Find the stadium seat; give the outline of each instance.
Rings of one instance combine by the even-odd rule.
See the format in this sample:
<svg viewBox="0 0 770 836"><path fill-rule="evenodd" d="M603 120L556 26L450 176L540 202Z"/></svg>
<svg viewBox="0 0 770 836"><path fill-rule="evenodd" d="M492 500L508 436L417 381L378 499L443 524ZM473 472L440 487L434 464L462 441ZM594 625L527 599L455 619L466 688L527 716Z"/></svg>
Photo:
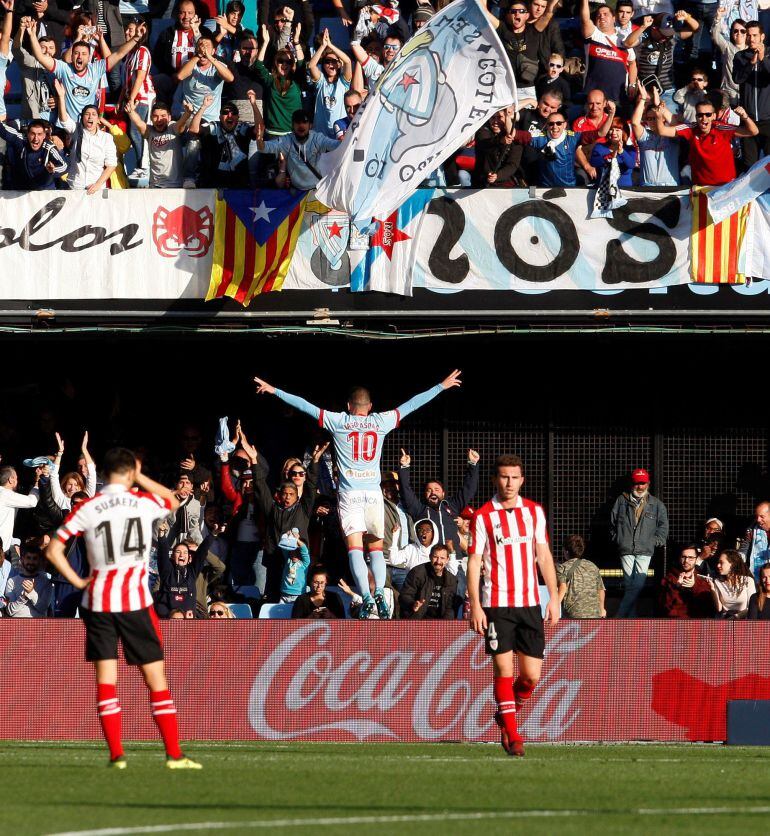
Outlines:
<svg viewBox="0 0 770 836"><path fill-rule="evenodd" d="M290 619L293 607L293 603L271 603L269 604L263 604L259 612L259 619Z"/></svg>
<svg viewBox="0 0 770 836"><path fill-rule="evenodd" d="M237 620L238 619L249 619L253 618L253 614L250 605L243 603L231 603L227 605Z"/></svg>
<svg viewBox="0 0 770 836"><path fill-rule="evenodd" d="M539 593L541 610L543 617L545 617L546 609L548 603L550 599L550 596L548 592L547 586L543 585L539 585ZM561 614L561 605L559 609Z"/></svg>
<svg viewBox="0 0 770 836"><path fill-rule="evenodd" d="M240 586L235 586L233 590L242 596L260 601L262 597L262 591L257 586L249 585L244 585Z"/></svg>

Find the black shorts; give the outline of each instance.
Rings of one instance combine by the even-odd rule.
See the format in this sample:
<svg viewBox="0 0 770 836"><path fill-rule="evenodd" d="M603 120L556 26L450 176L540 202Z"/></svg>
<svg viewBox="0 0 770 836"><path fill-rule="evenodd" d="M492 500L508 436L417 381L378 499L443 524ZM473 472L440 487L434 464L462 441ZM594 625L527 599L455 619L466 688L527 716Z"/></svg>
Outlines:
<svg viewBox="0 0 770 836"><path fill-rule="evenodd" d="M484 608L488 623L485 635L485 648L488 655L496 655L514 651L534 658L543 659L545 643L543 620L540 605L528 607L508 607Z"/></svg>
<svg viewBox="0 0 770 836"><path fill-rule="evenodd" d="M82 618L86 628L85 657L90 662L118 659L118 639L120 638L126 663L133 665L142 665L162 660L163 654L162 641L154 608L150 607L145 609L120 613L100 612L93 612L87 609L81 609Z"/></svg>

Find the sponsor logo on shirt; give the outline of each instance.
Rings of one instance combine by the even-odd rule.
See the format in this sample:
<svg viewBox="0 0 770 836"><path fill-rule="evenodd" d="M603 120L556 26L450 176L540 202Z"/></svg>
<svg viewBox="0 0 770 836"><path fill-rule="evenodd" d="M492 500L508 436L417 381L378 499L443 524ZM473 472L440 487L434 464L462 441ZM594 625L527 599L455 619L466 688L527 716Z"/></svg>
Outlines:
<svg viewBox="0 0 770 836"><path fill-rule="evenodd" d="M92 91L88 88L78 85L73 87L71 92L72 96L76 98L85 99L92 95Z"/></svg>

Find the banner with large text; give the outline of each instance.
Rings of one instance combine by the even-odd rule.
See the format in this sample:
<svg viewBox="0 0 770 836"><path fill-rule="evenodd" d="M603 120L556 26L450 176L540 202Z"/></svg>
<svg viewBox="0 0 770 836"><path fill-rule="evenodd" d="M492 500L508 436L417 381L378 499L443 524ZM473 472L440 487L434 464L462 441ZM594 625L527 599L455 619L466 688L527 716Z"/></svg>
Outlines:
<svg viewBox="0 0 770 836"><path fill-rule="evenodd" d="M299 740L416 742L497 740L491 662L484 652L483 639L468 630L467 622L256 621L163 623L167 672L180 714L180 730L185 740ZM543 677L519 719L522 733L530 741L716 741L725 739L727 700L770 698L770 661L761 653L768 631L760 621L562 621L555 629L548 629ZM29 740L98 739L100 734L94 703L92 667L83 661L83 625L79 620L3 619L0 665L4 673L4 717L0 738ZM124 734L129 739L157 739L141 677L121 663L120 688Z"/></svg>
<svg viewBox="0 0 770 836"><path fill-rule="evenodd" d="M407 293L422 287L434 292L501 290L534 293L563 289L613 291L635 288L664 291L666 287L689 283L693 214L688 193L625 192L628 202L610 218L588 219L593 194L585 190L421 190L413 197L409 213L400 210L382 221L372 235L361 235L345 214L331 211L309 196L294 254L282 290L328 291L339 288ZM131 190L92 196L80 191L0 192L0 299L32 301L90 299L204 300L209 286L215 242L214 208L217 193L212 190ZM747 275L770 279L770 234L747 235L742 246L751 251ZM266 211L266 192L247 192L255 214ZM751 213L762 229L768 228L764 206ZM716 257L717 249L703 248L704 257ZM261 305L257 295L251 308Z"/></svg>

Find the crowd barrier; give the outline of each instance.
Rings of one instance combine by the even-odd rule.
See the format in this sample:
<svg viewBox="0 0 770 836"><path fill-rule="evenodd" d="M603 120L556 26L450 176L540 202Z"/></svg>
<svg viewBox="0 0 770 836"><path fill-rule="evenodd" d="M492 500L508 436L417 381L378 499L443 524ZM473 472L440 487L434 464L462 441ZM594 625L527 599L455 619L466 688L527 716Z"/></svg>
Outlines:
<svg viewBox="0 0 770 836"><path fill-rule="evenodd" d="M400 623L253 621L163 623L168 668L184 738L213 740L428 741L496 741L490 664L483 651L483 642L462 623ZM522 718L525 737L532 741L719 741L725 738L727 699L770 698L770 663L763 652L769 630L763 622L591 621L563 621L548 633L544 676ZM4 619L0 621L4 716L0 739L97 739L100 735L94 705L95 690L91 668L83 660L83 627L80 621L37 621ZM119 694L123 707L124 736L129 739L154 739L157 735L149 713L147 693L137 672L121 664Z"/></svg>

